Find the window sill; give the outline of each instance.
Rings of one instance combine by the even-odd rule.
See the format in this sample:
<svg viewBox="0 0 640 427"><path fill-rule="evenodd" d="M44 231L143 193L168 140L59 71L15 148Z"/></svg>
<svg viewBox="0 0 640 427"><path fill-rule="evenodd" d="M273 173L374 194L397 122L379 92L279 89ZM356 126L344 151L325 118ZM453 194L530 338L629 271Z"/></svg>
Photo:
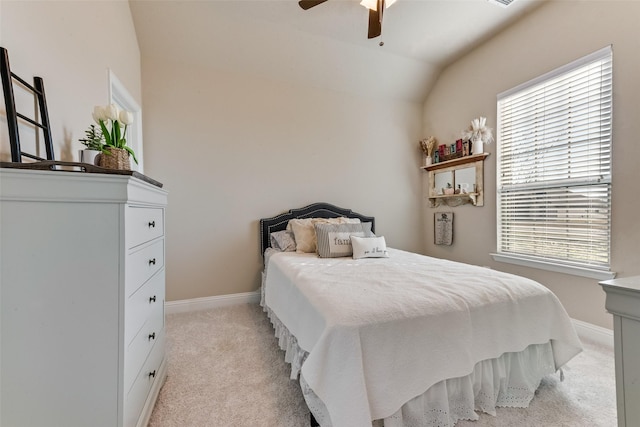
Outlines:
<svg viewBox="0 0 640 427"><path fill-rule="evenodd" d="M586 268L538 260L514 255L497 253L490 253L494 261L508 263L528 267L541 269L556 272L584 277L599 280L607 280L615 277L616 273L610 271Z"/></svg>

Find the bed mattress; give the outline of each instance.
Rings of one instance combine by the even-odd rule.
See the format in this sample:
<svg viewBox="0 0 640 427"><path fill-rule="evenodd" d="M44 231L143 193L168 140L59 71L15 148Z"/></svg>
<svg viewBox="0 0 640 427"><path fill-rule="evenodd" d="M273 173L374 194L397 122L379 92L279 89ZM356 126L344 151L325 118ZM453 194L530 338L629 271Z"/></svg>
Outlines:
<svg viewBox="0 0 640 427"><path fill-rule="evenodd" d="M499 359L503 354L521 352L533 345L549 344L555 368L559 368L581 351L581 346L570 319L555 295L539 283L521 277L484 268L429 257L389 248L390 258L354 260L350 258L322 259L313 254L277 253L269 257L264 284L264 301L267 308L295 339L295 344L307 357L301 365L301 372L306 384L323 403L334 427L370 426L372 420L391 417L405 404L444 380L465 377L472 373L479 362Z"/></svg>

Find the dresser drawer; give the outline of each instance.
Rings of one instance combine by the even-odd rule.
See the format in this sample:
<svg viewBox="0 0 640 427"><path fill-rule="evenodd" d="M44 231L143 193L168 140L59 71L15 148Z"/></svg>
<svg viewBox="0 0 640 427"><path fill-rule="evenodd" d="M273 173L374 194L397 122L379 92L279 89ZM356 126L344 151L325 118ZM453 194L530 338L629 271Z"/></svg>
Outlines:
<svg viewBox="0 0 640 427"><path fill-rule="evenodd" d="M149 393L155 381L161 380L158 375L165 353L165 347L164 334L162 334L155 344L151 353L145 362L133 385L125 397L124 420L123 427L135 427L137 423Z"/></svg>
<svg viewBox="0 0 640 427"><path fill-rule="evenodd" d="M164 267L164 239L160 239L149 245L129 254L126 259L125 276L125 290L127 298L138 289L152 276L157 272Z"/></svg>
<svg viewBox="0 0 640 427"><path fill-rule="evenodd" d="M129 392L134 381L138 375L144 363L156 342L161 341L164 335L164 318L162 310L156 310L143 326L137 335L136 335L128 346L125 353L125 361L124 378L125 392Z"/></svg>
<svg viewBox="0 0 640 427"><path fill-rule="evenodd" d="M125 216L126 247L129 249L164 235L164 209L160 208L139 207L133 206L127 206Z"/></svg>
<svg viewBox="0 0 640 427"><path fill-rule="evenodd" d="M164 269L156 274L147 282L130 296L125 303L125 336L124 343L127 348L133 339L151 316L158 312L163 313L164 309L165 283L165 272Z"/></svg>

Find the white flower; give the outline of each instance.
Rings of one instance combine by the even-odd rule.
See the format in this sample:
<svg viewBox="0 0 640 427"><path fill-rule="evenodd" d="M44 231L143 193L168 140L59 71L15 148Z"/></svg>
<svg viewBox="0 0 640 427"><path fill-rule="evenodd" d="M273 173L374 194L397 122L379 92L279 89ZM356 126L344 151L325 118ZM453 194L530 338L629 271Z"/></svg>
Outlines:
<svg viewBox="0 0 640 427"><path fill-rule="evenodd" d="M118 120L119 110L118 112L118 108L115 104L111 104L109 105L104 107L104 114L108 120L112 120L114 121Z"/></svg>
<svg viewBox="0 0 640 427"><path fill-rule="evenodd" d="M134 119L133 113L123 110L121 111L114 103L106 106L95 106L92 114L93 118L100 127L101 134L104 139L104 146L118 148L127 150L132 157L137 162L135 154L131 148L127 146L126 135L128 125L132 124Z"/></svg>
<svg viewBox="0 0 640 427"><path fill-rule="evenodd" d="M119 114L119 122L125 125L130 125L133 121L133 114L130 112L125 110L121 110Z"/></svg>
<svg viewBox="0 0 640 427"><path fill-rule="evenodd" d="M99 124L101 120L103 121L107 120L107 118L105 114L104 109L102 106L95 106L92 115L93 118L96 123Z"/></svg>

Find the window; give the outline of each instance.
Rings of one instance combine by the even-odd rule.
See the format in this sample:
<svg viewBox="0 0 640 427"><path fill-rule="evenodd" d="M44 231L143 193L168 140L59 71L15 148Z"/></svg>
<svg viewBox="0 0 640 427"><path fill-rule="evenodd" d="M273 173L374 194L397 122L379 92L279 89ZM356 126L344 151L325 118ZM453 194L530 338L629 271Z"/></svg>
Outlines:
<svg viewBox="0 0 640 427"><path fill-rule="evenodd" d="M498 247L493 259L600 279L614 277L610 270L611 171L612 77L612 48L608 47L508 91L498 95L497 112L498 117L497 214Z"/></svg>

